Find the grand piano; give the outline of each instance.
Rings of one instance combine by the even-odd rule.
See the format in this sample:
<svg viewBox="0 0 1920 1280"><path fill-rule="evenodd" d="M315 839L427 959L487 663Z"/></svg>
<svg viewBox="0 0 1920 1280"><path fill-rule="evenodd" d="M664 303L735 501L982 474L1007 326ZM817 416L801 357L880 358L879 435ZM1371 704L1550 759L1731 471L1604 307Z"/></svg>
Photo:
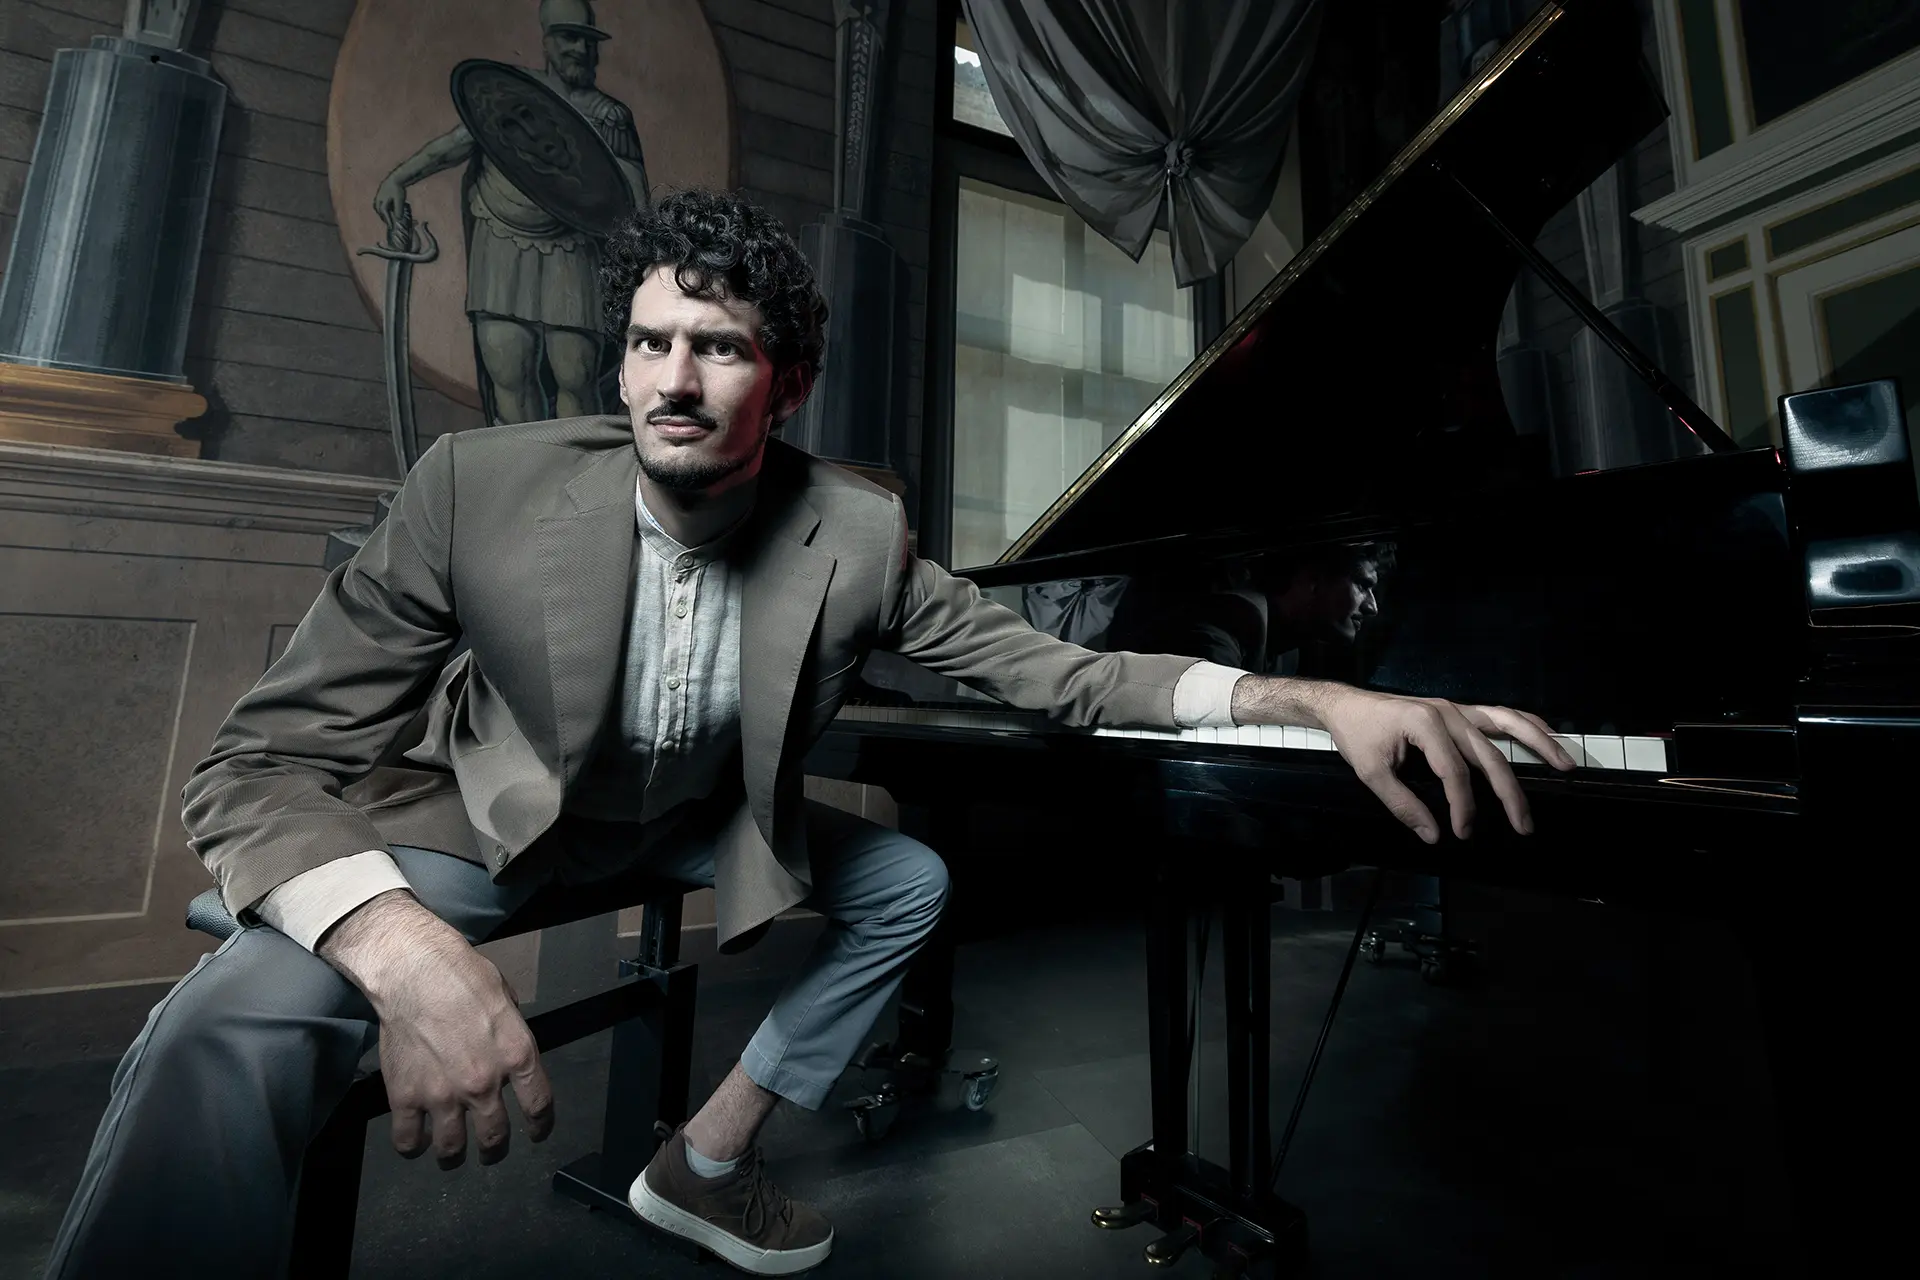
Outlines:
<svg viewBox="0 0 1920 1280"><path fill-rule="evenodd" d="M1148 929L1153 1138L1124 1159L1118 1205L1095 1212L1101 1226L1157 1226L1149 1262L1200 1248L1227 1274L1288 1273L1306 1257L1305 1217L1273 1193L1277 1151L1266 1093L1270 882L1364 865L1723 918L1743 944L1760 1005L1784 1157L1807 1256L1835 1259L1903 1215L1854 1148L1904 1109L1880 1021L1849 1016L1860 979L1889 964L1898 934L1877 923L1853 936L1796 937L1791 877L1826 866L1878 879L1906 839L1895 797L1920 756L1920 504L1896 388L1883 382L1784 399L1782 447L1741 448L1531 248L1544 223L1656 126L1665 111L1632 5L1614 0L1548 2L1347 210L1289 265L996 563L961 571L997 599L1081 580L1181 585L1329 544L1392 543L1399 562L1374 640L1345 678L1382 690L1530 709L1550 721L1580 766L1560 774L1506 743L1536 819L1535 835L1515 836L1484 785L1472 838L1425 845L1399 825L1313 729L1277 727L1182 731L1063 730L1040 715L957 693L896 691L845 708L809 758L808 772L882 785L905 805L951 806L957 791L1037 814L1069 806L1087 843L1141 852ZM1638 466L1558 476L1544 440L1515 430L1495 366L1500 311L1520 272L1544 279L1664 406L1669 456ZM1185 1099L1191 1058L1189 925L1207 907L1222 910L1229 1017L1229 1164L1219 1168L1190 1150ZM907 982L901 1038L931 1057L948 1047L950 954L933 951ZM1415 759L1403 775L1437 815L1445 812L1438 781Z"/></svg>

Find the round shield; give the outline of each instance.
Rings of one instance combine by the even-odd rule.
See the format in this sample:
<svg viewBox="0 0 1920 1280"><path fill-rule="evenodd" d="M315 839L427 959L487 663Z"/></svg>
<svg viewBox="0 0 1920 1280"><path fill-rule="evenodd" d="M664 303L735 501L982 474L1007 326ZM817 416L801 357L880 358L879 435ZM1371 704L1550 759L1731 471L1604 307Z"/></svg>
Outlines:
<svg viewBox="0 0 1920 1280"><path fill-rule="evenodd" d="M457 64L451 76L452 99L461 119L483 152L521 192L563 223L589 235L604 236L635 210L631 191L609 148L584 116L536 75L521 67L485 59L470 59Z"/></svg>

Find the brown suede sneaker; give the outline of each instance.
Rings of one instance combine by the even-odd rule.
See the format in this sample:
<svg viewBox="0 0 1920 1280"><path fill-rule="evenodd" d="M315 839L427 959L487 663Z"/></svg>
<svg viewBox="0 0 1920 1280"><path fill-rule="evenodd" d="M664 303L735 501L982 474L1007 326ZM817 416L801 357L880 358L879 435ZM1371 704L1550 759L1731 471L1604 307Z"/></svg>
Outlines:
<svg viewBox="0 0 1920 1280"><path fill-rule="evenodd" d="M791 1200L766 1178L758 1149L749 1150L732 1173L712 1180L695 1176L686 1157L686 1141L682 1127L662 1146L630 1189L629 1202L636 1214L659 1229L693 1241L741 1270L758 1275L790 1275L824 1262L831 1251L834 1231L822 1215L805 1205Z"/></svg>

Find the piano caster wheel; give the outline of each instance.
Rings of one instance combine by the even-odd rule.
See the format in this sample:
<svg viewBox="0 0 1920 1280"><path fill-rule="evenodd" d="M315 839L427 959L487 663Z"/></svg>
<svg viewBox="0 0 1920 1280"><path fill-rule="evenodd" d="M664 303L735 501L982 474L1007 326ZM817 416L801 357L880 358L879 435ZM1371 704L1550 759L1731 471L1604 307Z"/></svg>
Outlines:
<svg viewBox="0 0 1920 1280"><path fill-rule="evenodd" d="M1237 1248L1233 1248L1226 1258L1217 1263L1212 1273L1212 1280L1242 1280L1248 1273L1253 1261L1251 1257Z"/></svg>
<svg viewBox="0 0 1920 1280"><path fill-rule="evenodd" d="M1443 945L1435 950L1421 956L1421 975L1428 984L1438 986L1469 986L1478 978L1477 954L1469 948Z"/></svg>
<svg viewBox="0 0 1920 1280"><path fill-rule="evenodd" d="M1120 1206L1094 1208L1091 1215L1094 1225L1107 1230L1122 1230L1150 1219L1153 1215L1155 1206L1144 1199Z"/></svg>
<svg viewBox="0 0 1920 1280"><path fill-rule="evenodd" d="M845 1108L853 1113L857 1130L862 1138L870 1142L880 1141L890 1130L899 1112L899 1096L892 1084L885 1084L874 1092L846 1103Z"/></svg>
<svg viewBox="0 0 1920 1280"><path fill-rule="evenodd" d="M1188 1224L1166 1235L1146 1246L1144 1253L1145 1260L1153 1266L1168 1267L1175 1265L1188 1249L1198 1241L1200 1233L1199 1227Z"/></svg>
<svg viewBox="0 0 1920 1280"><path fill-rule="evenodd" d="M983 1110L996 1088L999 1074L997 1064L984 1069L967 1073L964 1078L964 1105L968 1111L977 1112Z"/></svg>

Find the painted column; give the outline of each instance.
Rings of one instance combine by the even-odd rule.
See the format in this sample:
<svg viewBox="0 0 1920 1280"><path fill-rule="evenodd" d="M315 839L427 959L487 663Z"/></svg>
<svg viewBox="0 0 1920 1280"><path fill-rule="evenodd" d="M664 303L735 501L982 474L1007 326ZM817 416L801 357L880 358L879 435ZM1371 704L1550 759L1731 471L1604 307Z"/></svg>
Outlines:
<svg viewBox="0 0 1920 1280"><path fill-rule="evenodd" d="M183 357L227 91L203 61L178 49L196 7L184 0L132 0L122 37L95 36L89 48L57 51L0 299L0 433L10 438L193 455L198 445L173 433L175 423L205 411L205 402L186 382Z"/></svg>
<svg viewBox="0 0 1920 1280"><path fill-rule="evenodd" d="M895 315L902 295L900 260L881 227L871 220L876 204L880 111L888 64L884 51L892 0L835 0L838 21L834 211L800 230L799 243L815 269L829 309L825 370L808 401L786 430L787 439L811 453L852 465L895 492L904 490L892 469L890 438L896 395Z"/></svg>

